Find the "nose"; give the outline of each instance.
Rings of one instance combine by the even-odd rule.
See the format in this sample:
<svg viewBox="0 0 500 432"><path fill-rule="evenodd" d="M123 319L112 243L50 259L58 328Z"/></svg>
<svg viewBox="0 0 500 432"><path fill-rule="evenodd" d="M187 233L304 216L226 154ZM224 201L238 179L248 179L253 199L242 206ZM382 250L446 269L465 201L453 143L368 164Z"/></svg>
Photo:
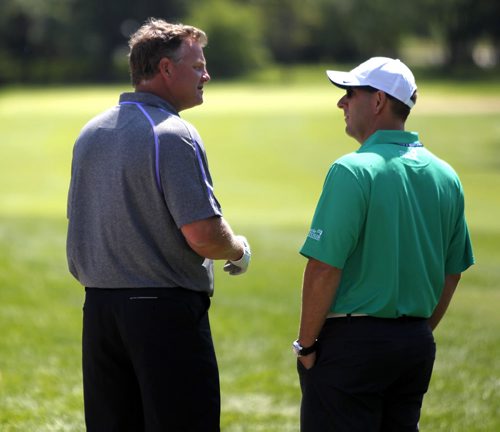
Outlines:
<svg viewBox="0 0 500 432"><path fill-rule="evenodd" d="M206 68L202 76L202 80L205 82L211 81L210 80L211 78L209 74L208 73L207 69Z"/></svg>
<svg viewBox="0 0 500 432"><path fill-rule="evenodd" d="M337 107L341 109L345 106L346 102L346 95L342 96L344 97L341 97L337 103Z"/></svg>

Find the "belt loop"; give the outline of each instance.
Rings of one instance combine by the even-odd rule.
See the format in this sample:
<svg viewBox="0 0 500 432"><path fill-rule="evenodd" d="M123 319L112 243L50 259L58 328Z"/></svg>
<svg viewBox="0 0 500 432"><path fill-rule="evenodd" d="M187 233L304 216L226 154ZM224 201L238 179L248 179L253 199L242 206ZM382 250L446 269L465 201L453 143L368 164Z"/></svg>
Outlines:
<svg viewBox="0 0 500 432"><path fill-rule="evenodd" d="M346 315L348 319L348 323L350 324L351 323L351 319L352 315L353 314L350 313L346 314Z"/></svg>

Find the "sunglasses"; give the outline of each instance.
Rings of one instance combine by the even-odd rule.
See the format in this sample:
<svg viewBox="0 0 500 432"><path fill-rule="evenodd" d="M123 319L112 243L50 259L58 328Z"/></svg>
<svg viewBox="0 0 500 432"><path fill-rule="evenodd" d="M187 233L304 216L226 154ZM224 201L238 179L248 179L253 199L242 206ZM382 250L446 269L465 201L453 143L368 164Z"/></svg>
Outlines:
<svg viewBox="0 0 500 432"><path fill-rule="evenodd" d="M374 93L378 91L378 90L370 86L358 86L354 87L348 87L344 90L346 90L346 96L347 98L351 98L354 94L354 90L358 90L365 91L370 93Z"/></svg>

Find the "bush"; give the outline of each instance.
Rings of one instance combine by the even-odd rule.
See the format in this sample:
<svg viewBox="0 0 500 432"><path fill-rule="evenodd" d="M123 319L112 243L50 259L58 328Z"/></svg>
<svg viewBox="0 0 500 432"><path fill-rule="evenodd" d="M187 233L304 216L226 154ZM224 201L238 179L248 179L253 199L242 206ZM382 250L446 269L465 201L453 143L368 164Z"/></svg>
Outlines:
<svg viewBox="0 0 500 432"><path fill-rule="evenodd" d="M209 73L214 77L235 77L256 69L260 69L268 64L269 54L263 40L259 11L252 6L236 5L227 0L216 0L196 8L192 15L185 21L202 29L208 34L209 43L205 50L205 55L207 59Z"/></svg>

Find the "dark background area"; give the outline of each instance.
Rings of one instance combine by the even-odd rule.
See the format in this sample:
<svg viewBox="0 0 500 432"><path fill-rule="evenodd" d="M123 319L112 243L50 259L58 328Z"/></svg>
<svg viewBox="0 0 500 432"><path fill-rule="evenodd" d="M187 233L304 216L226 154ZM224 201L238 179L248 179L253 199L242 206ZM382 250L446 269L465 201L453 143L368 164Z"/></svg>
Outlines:
<svg viewBox="0 0 500 432"><path fill-rule="evenodd" d="M200 27L208 33L209 44L205 51L211 74L219 78L232 78L277 65L321 63L355 63L377 54L404 58L411 46L420 54L414 60L439 73L466 76L498 73L500 54L500 2L495 0L336 0L57 0L0 0L0 85L19 83L43 84L48 83L113 82L127 80L127 39L149 17L160 17L172 22L182 22Z"/></svg>

